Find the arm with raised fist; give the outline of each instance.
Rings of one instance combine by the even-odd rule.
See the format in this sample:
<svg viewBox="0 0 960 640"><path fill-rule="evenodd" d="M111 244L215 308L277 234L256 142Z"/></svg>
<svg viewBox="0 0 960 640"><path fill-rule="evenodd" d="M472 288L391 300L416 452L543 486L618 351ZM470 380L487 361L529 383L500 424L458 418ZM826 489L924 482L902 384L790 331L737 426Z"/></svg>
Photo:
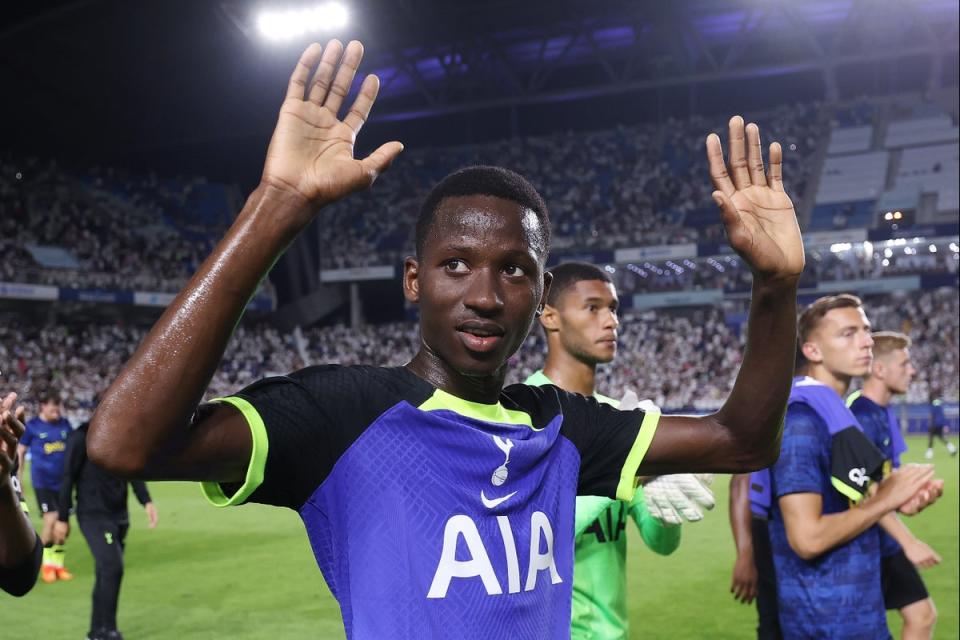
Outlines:
<svg viewBox="0 0 960 640"><path fill-rule="evenodd" d="M198 419L192 419L234 329L251 295L279 256L322 207L359 190L369 187L403 149L399 142L388 142L363 159L354 158L354 142L376 99L379 83L375 75L366 77L357 96L343 118L338 117L363 56L363 46L354 40L345 48L336 39L323 47L314 43L304 51L292 74L267 153L261 180L230 229L167 309L105 394L91 422L86 444L91 460L111 472L124 477L232 482L244 479L253 445L251 434L240 412L221 404Z"/></svg>

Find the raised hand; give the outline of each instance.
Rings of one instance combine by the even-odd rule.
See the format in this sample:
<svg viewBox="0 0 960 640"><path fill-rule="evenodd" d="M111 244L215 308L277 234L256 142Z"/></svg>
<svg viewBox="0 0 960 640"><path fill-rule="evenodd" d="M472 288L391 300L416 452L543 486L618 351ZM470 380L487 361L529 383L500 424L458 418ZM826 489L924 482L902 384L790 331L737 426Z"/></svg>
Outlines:
<svg viewBox="0 0 960 640"><path fill-rule="evenodd" d="M371 74L364 79L358 95L342 120L337 116L351 87L363 55L363 45L357 41L350 42L345 51L340 41L332 40L324 47L314 42L305 50L290 78L288 88L268 150L262 178L263 183L301 196L317 207L328 204L356 191L369 187L380 173L385 171L404 147L398 141L388 142L363 159L354 159L354 143L374 104L379 88L379 79Z"/></svg>
<svg viewBox="0 0 960 640"><path fill-rule="evenodd" d="M10 481L10 476L17 453L17 444L25 429L23 422L24 410L22 406L14 408L17 395L11 392L5 397L0 405L0 487L5 487Z"/></svg>
<svg viewBox="0 0 960 640"><path fill-rule="evenodd" d="M729 172L725 164L719 136L711 134L705 139L710 174L715 190L711 196L719 207L730 245L751 267L757 276L772 280L784 280L799 279L805 264L804 250L793 204L782 185L782 149L775 141L769 148L769 171L765 172L763 163L759 129L756 124L751 123L745 127L741 116L734 116L729 123Z"/></svg>

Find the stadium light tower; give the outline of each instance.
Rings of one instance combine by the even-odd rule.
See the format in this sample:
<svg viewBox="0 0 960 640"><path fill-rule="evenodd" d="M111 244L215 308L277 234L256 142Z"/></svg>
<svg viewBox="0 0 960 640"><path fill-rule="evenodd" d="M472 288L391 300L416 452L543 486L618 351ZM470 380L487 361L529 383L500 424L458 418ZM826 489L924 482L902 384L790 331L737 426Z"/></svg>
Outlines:
<svg viewBox="0 0 960 640"><path fill-rule="evenodd" d="M264 9L256 16L256 26L261 36L268 40L275 41L284 41L312 34L326 32L342 28L346 25L349 17L347 9L343 4L336 2L326 2L314 6L285 9Z"/></svg>

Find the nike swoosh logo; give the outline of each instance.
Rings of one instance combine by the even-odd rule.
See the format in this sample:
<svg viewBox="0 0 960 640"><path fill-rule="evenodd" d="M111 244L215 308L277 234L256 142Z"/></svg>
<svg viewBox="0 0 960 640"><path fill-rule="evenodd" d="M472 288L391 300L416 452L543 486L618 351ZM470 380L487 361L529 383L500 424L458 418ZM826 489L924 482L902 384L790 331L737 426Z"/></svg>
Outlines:
<svg viewBox="0 0 960 640"><path fill-rule="evenodd" d="M481 500L484 506L489 509L492 509L514 496L517 492L515 491L502 497L493 499L488 499L485 495L483 491L481 491Z"/></svg>

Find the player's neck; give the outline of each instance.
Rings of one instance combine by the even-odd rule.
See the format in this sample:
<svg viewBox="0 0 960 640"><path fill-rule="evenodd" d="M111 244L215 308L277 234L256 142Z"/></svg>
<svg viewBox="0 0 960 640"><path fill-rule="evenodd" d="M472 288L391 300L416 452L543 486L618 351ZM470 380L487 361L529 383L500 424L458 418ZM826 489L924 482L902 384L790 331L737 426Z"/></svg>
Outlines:
<svg viewBox="0 0 960 640"><path fill-rule="evenodd" d="M433 386L461 399L482 404L494 404L498 402L505 378L507 367L506 363L493 374L486 376L469 376L456 371L444 360L424 346L406 366L407 369Z"/></svg>
<svg viewBox="0 0 960 640"><path fill-rule="evenodd" d="M862 395L879 405L885 407L889 405L892 399L893 393L883 382L870 377L864 381Z"/></svg>
<svg viewBox="0 0 960 640"><path fill-rule="evenodd" d="M570 354L562 348L549 348L547 358L543 370L544 374L557 386L565 390L587 396L592 396L595 392L596 368L594 364L585 363Z"/></svg>
<svg viewBox="0 0 960 640"><path fill-rule="evenodd" d="M833 372L820 364L813 364L808 368L807 375L812 378L830 387L842 398L844 398L851 383L851 377Z"/></svg>

